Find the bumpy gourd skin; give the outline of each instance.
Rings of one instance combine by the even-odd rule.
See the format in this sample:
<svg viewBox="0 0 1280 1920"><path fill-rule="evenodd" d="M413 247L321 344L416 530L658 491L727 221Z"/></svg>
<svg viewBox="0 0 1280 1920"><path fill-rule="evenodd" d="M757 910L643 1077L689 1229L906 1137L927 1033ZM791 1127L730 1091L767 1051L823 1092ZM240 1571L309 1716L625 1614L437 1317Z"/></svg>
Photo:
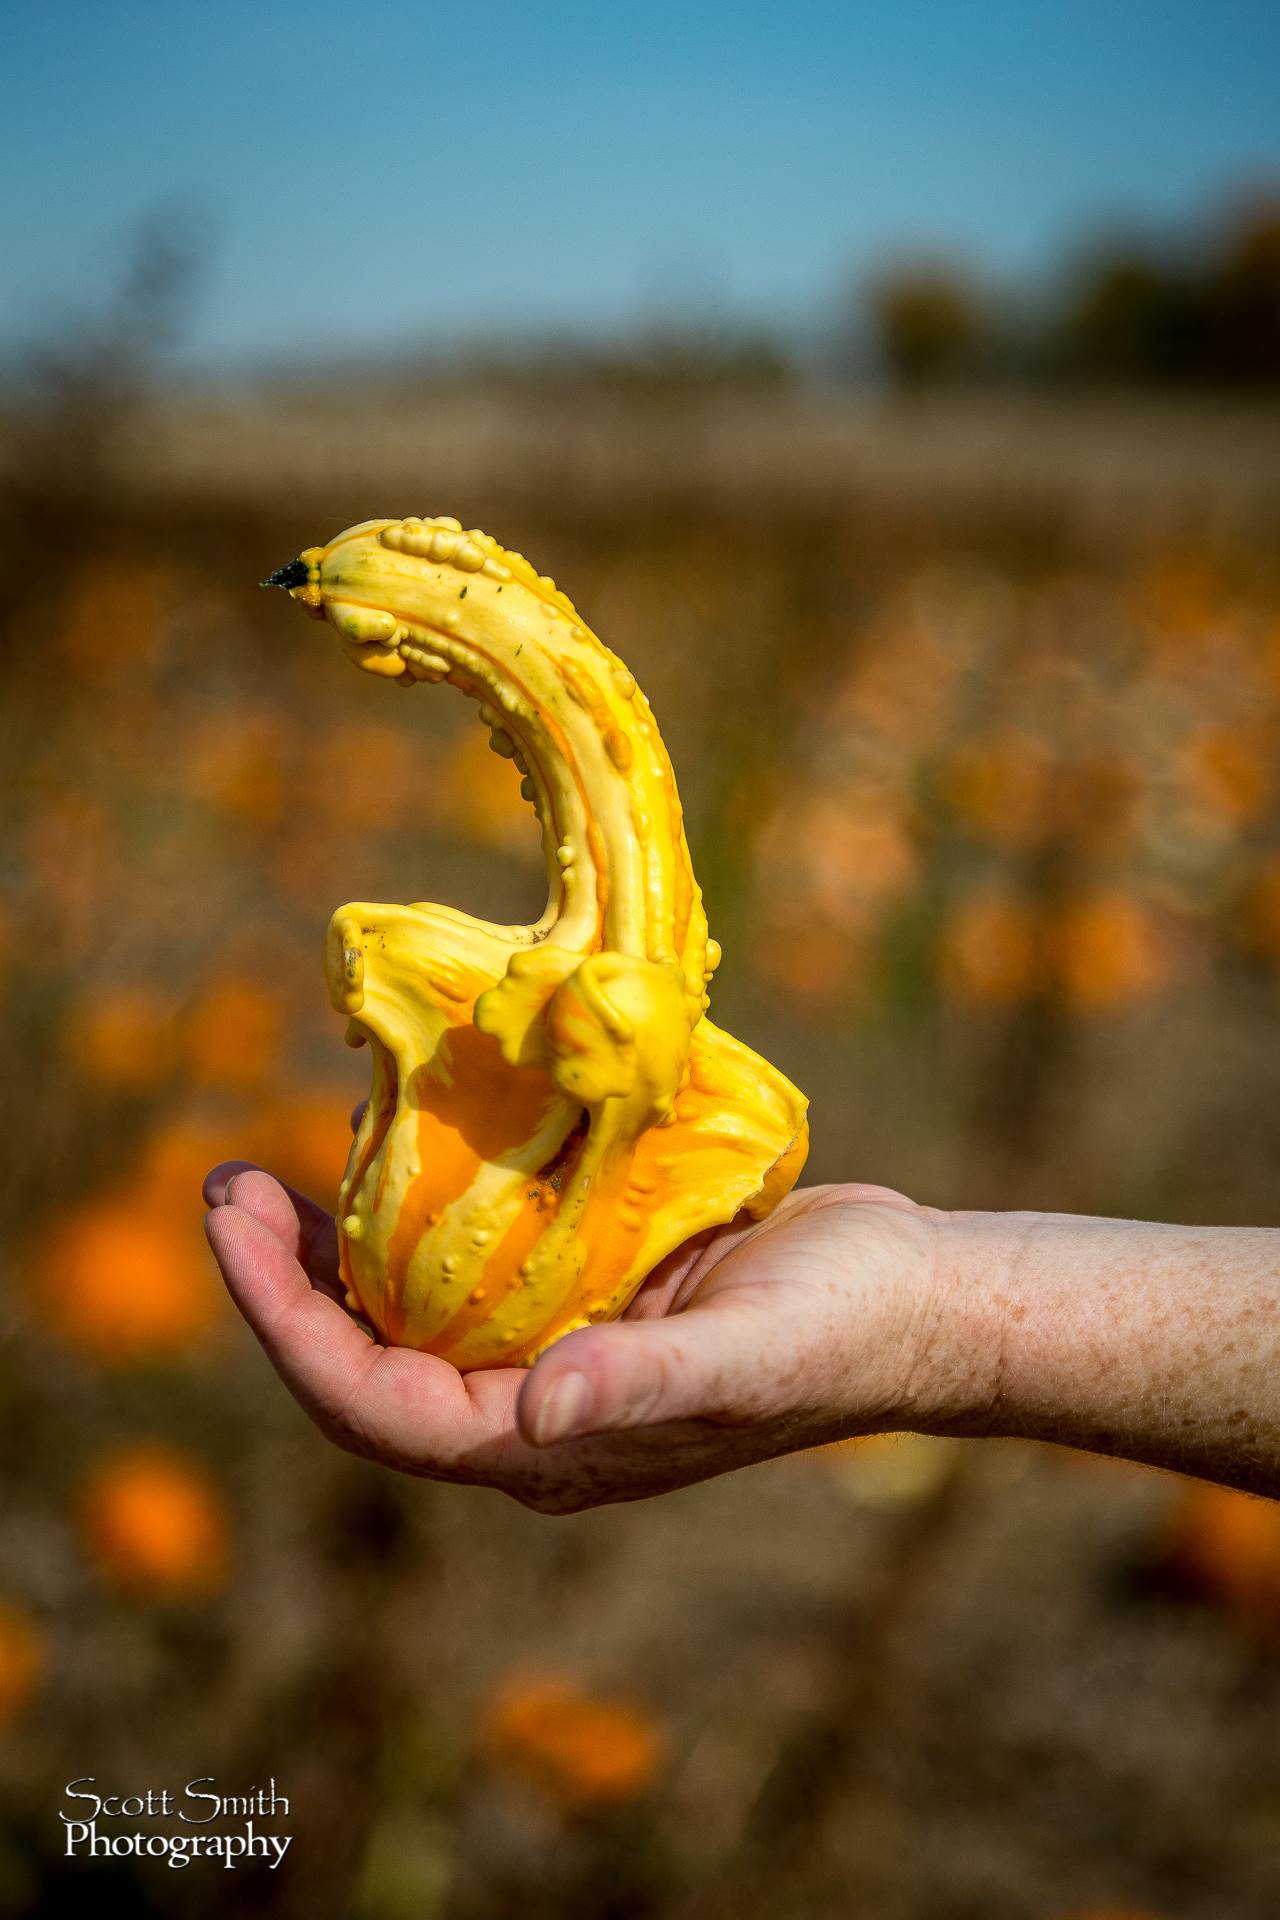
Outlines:
<svg viewBox="0 0 1280 1920"><path fill-rule="evenodd" d="M674 776L649 705L625 666L586 629L569 600L520 556L452 519L367 521L306 552L274 579L337 631L351 660L404 686L444 680L478 699L496 751L516 760L540 821L550 886L547 908L535 926L498 927L441 905L347 904L332 917L325 961L332 1003L349 1017L348 1040L373 1047L373 1089L340 1190L340 1264L349 1299L390 1342L440 1354L462 1370L527 1363L566 1331L619 1314L651 1268L683 1240L740 1212L763 1217L794 1184L807 1154L806 1100L780 1072L706 1018L708 984L718 960L691 867Z"/></svg>

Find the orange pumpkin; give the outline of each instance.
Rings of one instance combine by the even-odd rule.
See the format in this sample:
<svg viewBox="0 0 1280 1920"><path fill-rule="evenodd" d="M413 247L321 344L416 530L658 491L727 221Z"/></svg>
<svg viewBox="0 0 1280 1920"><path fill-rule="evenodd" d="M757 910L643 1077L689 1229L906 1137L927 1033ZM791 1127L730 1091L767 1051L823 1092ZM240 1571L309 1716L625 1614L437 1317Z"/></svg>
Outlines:
<svg viewBox="0 0 1280 1920"><path fill-rule="evenodd" d="M1280 1505L1209 1483L1194 1481L1186 1484L1176 1507L1166 1548L1167 1565L1187 1586L1255 1630L1271 1636L1280 1635Z"/></svg>
<svg viewBox="0 0 1280 1920"><path fill-rule="evenodd" d="M665 1743L653 1718L634 1706L591 1696L572 1680L556 1675L516 1677L503 1688L489 1711L482 1742L490 1760L533 1781L551 1798L572 1812L598 1812L630 1802L644 1793L654 1781L664 1756Z"/></svg>
<svg viewBox="0 0 1280 1920"><path fill-rule="evenodd" d="M120 1451L100 1464L83 1488L81 1512L86 1544L105 1578L122 1591L143 1596L208 1594L222 1586L228 1572L230 1529L224 1501L201 1467L177 1453L156 1446L139 1446Z"/></svg>
<svg viewBox="0 0 1280 1920"><path fill-rule="evenodd" d="M102 1363L123 1364L187 1350L208 1333L221 1311L221 1301L201 1245L194 1199L192 1220L186 1220L159 1199L145 1200L140 1187L138 1198L109 1197L86 1203L50 1229L37 1270L42 1318L70 1344Z"/></svg>

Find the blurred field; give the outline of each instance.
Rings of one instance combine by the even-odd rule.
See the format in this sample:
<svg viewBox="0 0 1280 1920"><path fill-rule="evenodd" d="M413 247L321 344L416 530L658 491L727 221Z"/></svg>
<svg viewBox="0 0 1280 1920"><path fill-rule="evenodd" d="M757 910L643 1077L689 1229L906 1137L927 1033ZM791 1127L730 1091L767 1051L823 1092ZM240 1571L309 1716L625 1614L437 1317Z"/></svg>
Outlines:
<svg viewBox="0 0 1280 1920"><path fill-rule="evenodd" d="M204 1916L226 1904L288 1916L865 1916L865 1920L1272 1919L1280 1905L1280 1518L1272 1507L1048 1450L897 1440L826 1450L647 1505L548 1523L487 1494L400 1482L325 1449L221 1306L200 1236L199 1175L239 1151L331 1199L364 1074L323 994L319 939L342 899L437 899L512 921L542 904L532 821L464 701L357 677L320 630L254 584L300 548L374 512L451 512L521 549L564 585L649 691L680 775L695 863L724 953L715 1011L812 1094L815 1178L881 1179L942 1205L1027 1205L1277 1225L1275 1117L1280 1105L1280 414L1265 405L957 397L862 405L790 394L751 401L365 393L298 386L133 404L103 428L84 409L13 423L0 504L6 823L0 931L5 1002L0 1568L0 1912L56 1914L106 1886L60 1860L60 1789L76 1774L143 1788L212 1773L229 1793L276 1776L297 1838L279 1873L114 1866L129 1912Z"/></svg>
<svg viewBox="0 0 1280 1920"><path fill-rule="evenodd" d="M1251 518L1280 501L1280 403L1273 390L1176 398L1085 389L1070 397L994 387L889 395L834 385L716 386L654 375L648 392L584 391L565 377L540 383L528 370L511 387L464 378L418 375L378 388L300 376L290 385L178 395L137 417L121 450L121 467L138 489L268 505L282 493L327 504L335 474L361 496L420 492L425 471L448 491L496 502L605 493L614 512L675 495L702 511L708 499L754 514L773 503L827 517L835 506L923 502L932 510L1057 514L1101 532L1121 519L1128 537L1184 519Z"/></svg>

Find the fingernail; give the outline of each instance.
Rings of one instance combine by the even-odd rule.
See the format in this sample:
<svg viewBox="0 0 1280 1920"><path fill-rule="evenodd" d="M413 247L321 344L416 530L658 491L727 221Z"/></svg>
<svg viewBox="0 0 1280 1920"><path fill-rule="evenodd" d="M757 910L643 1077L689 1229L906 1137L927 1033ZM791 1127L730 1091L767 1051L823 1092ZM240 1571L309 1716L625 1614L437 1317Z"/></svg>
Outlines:
<svg viewBox="0 0 1280 1920"><path fill-rule="evenodd" d="M577 1370L566 1372L552 1385L535 1418L533 1436L538 1445L548 1445L571 1437L586 1425L589 1408L590 1394L588 1380Z"/></svg>
<svg viewBox="0 0 1280 1920"><path fill-rule="evenodd" d="M224 1205L234 1204L234 1192L239 1175L233 1175L228 1181L224 1189L223 1201Z"/></svg>

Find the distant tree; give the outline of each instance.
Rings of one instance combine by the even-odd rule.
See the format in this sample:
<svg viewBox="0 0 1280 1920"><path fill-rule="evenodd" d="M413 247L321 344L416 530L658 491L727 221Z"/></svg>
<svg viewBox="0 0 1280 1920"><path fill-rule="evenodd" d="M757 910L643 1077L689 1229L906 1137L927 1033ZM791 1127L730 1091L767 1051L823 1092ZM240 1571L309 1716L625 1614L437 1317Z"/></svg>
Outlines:
<svg viewBox="0 0 1280 1920"><path fill-rule="evenodd" d="M1202 328L1196 289L1184 266L1140 242L1117 242L1088 256L1067 279L1057 316L1049 319L1045 358L1048 369L1086 380L1136 385L1184 380L1195 371Z"/></svg>
<svg viewBox="0 0 1280 1920"><path fill-rule="evenodd" d="M1280 385L1280 200L1272 198L1254 202L1245 212L1219 219L1201 239L1187 234L1163 248L1144 238L1114 241L1086 256L1066 278L1044 324L1043 363L1046 372L1084 380L1132 385Z"/></svg>
<svg viewBox="0 0 1280 1920"><path fill-rule="evenodd" d="M1229 384L1280 385L1280 198L1259 202L1231 223L1204 276L1203 305L1206 339L1206 370L1213 379Z"/></svg>
<svg viewBox="0 0 1280 1920"><path fill-rule="evenodd" d="M900 390L917 390L966 381L1105 384L1133 387L1280 387L1280 194L1273 192L1223 212L1197 231L1189 225L1163 240L1141 231L1104 240L1078 256L1054 280L1020 299L986 295L960 265L944 261L902 262L865 286L837 342L844 371L858 376L877 364Z"/></svg>
<svg viewBox="0 0 1280 1920"><path fill-rule="evenodd" d="M112 458L161 376L167 371L190 314L207 253L207 223L176 203L162 203L145 216L126 238L116 279L93 305L67 315L24 343L4 367L0 379L20 483L28 492L61 494L67 501L103 490Z"/></svg>
<svg viewBox="0 0 1280 1920"><path fill-rule="evenodd" d="M899 266L874 281L866 294L878 357L896 388L910 390L966 380L989 368L993 359L992 327L982 301L964 275L944 262Z"/></svg>

